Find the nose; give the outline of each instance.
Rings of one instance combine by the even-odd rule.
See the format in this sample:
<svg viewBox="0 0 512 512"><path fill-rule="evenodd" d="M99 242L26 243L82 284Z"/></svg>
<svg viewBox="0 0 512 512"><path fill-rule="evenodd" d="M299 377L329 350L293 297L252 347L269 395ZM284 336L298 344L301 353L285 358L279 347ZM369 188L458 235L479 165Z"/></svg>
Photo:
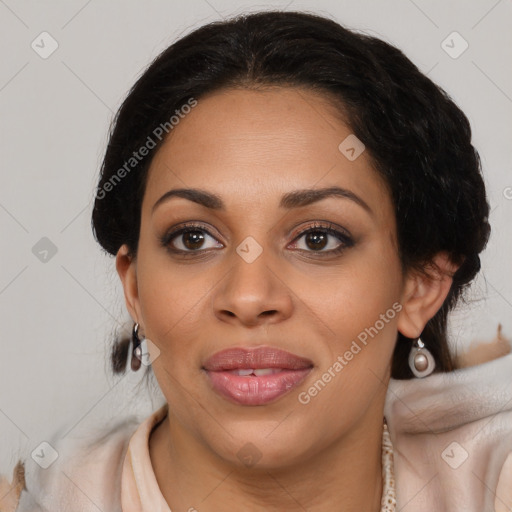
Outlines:
<svg viewBox="0 0 512 512"><path fill-rule="evenodd" d="M293 309L293 293L285 281L286 277L282 269L278 268L276 261L268 258L265 250L253 261L247 261L234 251L230 263L230 269L221 282L215 289L212 303L216 317L225 322L253 327L262 324L271 324L281 322L290 317Z"/></svg>

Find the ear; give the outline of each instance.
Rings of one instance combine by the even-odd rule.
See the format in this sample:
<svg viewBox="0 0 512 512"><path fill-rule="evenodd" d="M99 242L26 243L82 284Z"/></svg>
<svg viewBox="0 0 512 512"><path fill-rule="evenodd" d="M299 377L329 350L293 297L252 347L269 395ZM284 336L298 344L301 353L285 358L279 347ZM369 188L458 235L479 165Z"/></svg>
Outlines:
<svg viewBox="0 0 512 512"><path fill-rule="evenodd" d="M434 258L432 268L427 269L428 277L413 271L407 276L401 302L402 306L397 323L398 330L402 335L412 339L419 337L426 324L437 312L441 307L449 292L453 281L452 277L458 267L450 259L446 252L440 252Z"/></svg>
<svg viewBox="0 0 512 512"><path fill-rule="evenodd" d="M126 306L133 320L140 323L142 318L138 294L136 263L136 259L129 256L128 251L128 247L125 243L119 249L116 255L116 270L121 280L124 291Z"/></svg>

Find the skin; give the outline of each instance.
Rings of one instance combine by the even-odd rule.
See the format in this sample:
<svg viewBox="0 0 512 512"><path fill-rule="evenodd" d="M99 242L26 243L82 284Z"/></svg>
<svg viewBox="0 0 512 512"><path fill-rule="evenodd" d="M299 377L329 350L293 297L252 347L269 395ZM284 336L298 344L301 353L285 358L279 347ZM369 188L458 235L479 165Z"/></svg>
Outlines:
<svg viewBox="0 0 512 512"><path fill-rule="evenodd" d="M395 214L388 188L373 168L367 151L351 162L337 148L351 132L326 97L300 88L271 88L264 90L225 90L200 98L197 106L177 125L152 160L142 206L138 257L130 259L126 245L120 248L115 264L123 285L127 308L145 336L161 350L151 366L171 411L150 436L150 456L161 492L173 511L186 511L194 507L202 512L225 510L227 504L249 511L381 511L381 444L384 402L391 369L391 359L398 331L410 338L418 337L427 321L439 310L450 288L452 265L442 252L434 259L441 272L428 278L414 273L403 274L397 250ZM264 345L273 346L313 360L314 367L303 384L270 404L252 407L233 404L213 391L201 367L209 356L228 347L254 347ZM371 326L397 302L403 307L307 405L298 401L298 394L308 390L366 328ZM349 198L330 197L303 207L287 210L278 206L282 195L295 190L335 186L351 190L371 208L371 213ZM297 238L298 231L319 222L348 230L354 242L338 255L326 252L343 243L332 234L320 250L307 243L307 234ZM172 253L158 241L171 228L192 221L205 225L204 242L196 249L181 235L168 244L194 253L188 258ZM225 204L225 211L215 211L178 196L151 208L166 191L177 188L200 188L218 195ZM250 235L263 249L259 257L249 264L235 250ZM236 454L249 442L262 454L255 466L247 469Z"/></svg>

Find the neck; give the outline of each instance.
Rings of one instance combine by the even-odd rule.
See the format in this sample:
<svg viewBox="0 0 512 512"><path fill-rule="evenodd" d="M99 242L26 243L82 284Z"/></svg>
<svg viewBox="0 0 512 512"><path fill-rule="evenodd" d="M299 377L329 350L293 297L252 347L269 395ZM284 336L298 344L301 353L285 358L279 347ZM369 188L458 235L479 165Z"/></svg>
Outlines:
<svg viewBox="0 0 512 512"><path fill-rule="evenodd" d="M241 468L227 462L211 452L185 429L169 414L153 432L150 438L150 456L157 481L165 499L172 510L212 512L224 509L226 503L243 505L243 510L255 512L307 510L311 512L358 512L362 511L381 512L382 482L381 444L383 414L364 419L341 438L337 439L324 450L292 466Z"/></svg>

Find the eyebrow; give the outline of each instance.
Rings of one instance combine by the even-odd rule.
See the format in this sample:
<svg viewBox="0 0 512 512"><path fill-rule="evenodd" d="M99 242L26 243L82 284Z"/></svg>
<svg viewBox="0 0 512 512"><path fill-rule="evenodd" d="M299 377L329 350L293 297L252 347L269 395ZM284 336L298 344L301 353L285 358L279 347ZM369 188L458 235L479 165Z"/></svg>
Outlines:
<svg viewBox="0 0 512 512"><path fill-rule="evenodd" d="M331 187L316 189L307 189L295 190L287 193L282 196L279 205L281 208L290 209L303 207L329 197L337 197L350 200L357 204L367 211L369 214L373 215L373 211L364 200L350 190L335 186ZM221 198L216 194L203 190L195 188L182 188L170 190L160 197L155 203L152 208L152 214L158 206L174 197L179 197L184 198L210 209L225 211L225 205Z"/></svg>

